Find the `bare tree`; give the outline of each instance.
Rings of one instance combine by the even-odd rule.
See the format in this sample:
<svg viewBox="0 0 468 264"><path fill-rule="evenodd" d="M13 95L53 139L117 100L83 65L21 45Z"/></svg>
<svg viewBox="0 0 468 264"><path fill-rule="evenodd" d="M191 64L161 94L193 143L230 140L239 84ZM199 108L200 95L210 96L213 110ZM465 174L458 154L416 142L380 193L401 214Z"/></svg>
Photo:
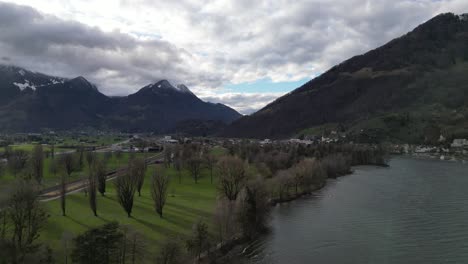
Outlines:
<svg viewBox="0 0 468 264"><path fill-rule="evenodd" d="M160 252L157 258L157 263L160 264L181 264L182 262L182 255L183 253L180 244L175 241L171 240L168 240L164 242L160 248Z"/></svg>
<svg viewBox="0 0 468 264"><path fill-rule="evenodd" d="M115 157L117 160L119 166L120 166L120 162L123 156L123 152L120 150L119 150L115 152Z"/></svg>
<svg viewBox="0 0 468 264"><path fill-rule="evenodd" d="M210 182L212 185L213 181L213 171L215 167L217 160L216 161L216 156L210 153L209 154L209 150L205 150L207 151L204 155L204 161L205 165L210 172Z"/></svg>
<svg viewBox="0 0 468 264"><path fill-rule="evenodd" d="M275 177L273 179L273 184L280 201L283 201L288 195L289 197L289 190L291 187L292 177L291 170L282 170L277 172Z"/></svg>
<svg viewBox="0 0 468 264"><path fill-rule="evenodd" d="M182 182L182 172L181 174L182 168L182 162L181 157L177 157L176 159L175 157L174 163L174 167L177 172L179 181L179 184L183 183Z"/></svg>
<svg viewBox="0 0 468 264"><path fill-rule="evenodd" d="M22 150L15 150L10 152L9 152L7 156L7 165L12 173L16 177L18 173L22 171L26 166L28 159L28 154L26 151Z"/></svg>
<svg viewBox="0 0 468 264"><path fill-rule="evenodd" d="M171 163L172 165L173 151L173 147L171 145L167 144L165 145L164 146L163 152L164 156L164 164L166 168L170 167Z"/></svg>
<svg viewBox="0 0 468 264"><path fill-rule="evenodd" d="M51 157L53 160L55 157L55 145L53 143L50 145L50 149Z"/></svg>
<svg viewBox="0 0 468 264"><path fill-rule="evenodd" d="M43 178L44 160L44 154L42 145L35 145L33 149L31 159L32 173L34 178L37 182L37 183L41 184Z"/></svg>
<svg viewBox="0 0 468 264"><path fill-rule="evenodd" d="M146 242L141 234L137 232L129 226L122 226L123 235L122 244L120 247L120 263L130 263L132 264L144 262L145 256L144 257L145 252Z"/></svg>
<svg viewBox="0 0 468 264"><path fill-rule="evenodd" d="M75 170L76 169L74 156L70 153L65 154L61 155L61 159L60 162L69 178L71 175Z"/></svg>
<svg viewBox="0 0 468 264"><path fill-rule="evenodd" d="M60 189L60 203L62 212L62 216L66 216L66 193L67 189L66 176L65 174L62 174L61 178Z"/></svg>
<svg viewBox="0 0 468 264"><path fill-rule="evenodd" d="M218 161L217 165L219 172L219 190L221 194L231 201L236 200L238 195L242 188L247 178L246 175L246 170L244 162L240 159L236 157L230 156L225 156Z"/></svg>
<svg viewBox="0 0 468 264"><path fill-rule="evenodd" d="M197 157L190 157L186 162L187 169L190 171L191 175L195 182L197 184L200 177L202 166L201 168L202 162L201 158Z"/></svg>
<svg viewBox="0 0 468 264"><path fill-rule="evenodd" d="M89 170L91 170L91 167L96 159L96 156L94 152L90 151L89 151L87 152L86 153L86 160L88 167Z"/></svg>
<svg viewBox="0 0 468 264"><path fill-rule="evenodd" d="M136 188L135 180L128 174L124 174L117 177L115 181L115 185L117 194L117 196L119 203L127 213L128 217L132 217L131 216Z"/></svg>
<svg viewBox="0 0 468 264"><path fill-rule="evenodd" d="M97 216L97 181L98 175L97 168L95 168L93 164L92 166L93 166L90 173L89 174L88 184L89 200L90 207L94 214L94 216Z"/></svg>
<svg viewBox="0 0 468 264"><path fill-rule="evenodd" d="M84 153L84 148L85 147L81 146L77 149L78 158L77 156L77 165L79 170L81 170L83 168L84 164L84 158L85 160Z"/></svg>
<svg viewBox="0 0 468 264"><path fill-rule="evenodd" d="M135 180L136 188L138 192L138 196L141 196L141 190L143 186L147 168L145 160L141 158L136 158L129 161L129 169L128 169L130 174L134 179Z"/></svg>
<svg viewBox="0 0 468 264"><path fill-rule="evenodd" d="M292 168L294 175L293 179L296 190L296 196L298 192L298 186L301 186L303 191L307 192L311 192L311 186L322 186L325 182L327 177L326 172L322 165L320 161L319 161L314 158L307 158L302 160L298 163Z"/></svg>
<svg viewBox="0 0 468 264"><path fill-rule="evenodd" d="M0 164L0 180L5 173L5 167L3 163L1 161Z"/></svg>
<svg viewBox="0 0 468 264"><path fill-rule="evenodd" d="M210 247L208 228L207 224L200 220L194 224L191 237L186 241L186 245L187 249L193 256L197 257L197 260L200 260L201 254L204 251L209 249Z"/></svg>
<svg viewBox="0 0 468 264"><path fill-rule="evenodd" d="M217 201L214 213L214 225L220 242L224 241L231 238L237 231L237 227L235 211L235 203L223 197L219 197Z"/></svg>
<svg viewBox="0 0 468 264"><path fill-rule="evenodd" d="M13 228L12 236L11 240L14 246L14 259L13 263L22 263L27 253L34 252L37 248L35 243L39 237L40 230L42 229L46 222L47 216L46 212L40 205L37 194L37 188L29 182L19 181L14 188L13 194L9 200L7 209L9 220L11 221Z"/></svg>
<svg viewBox="0 0 468 264"><path fill-rule="evenodd" d="M253 238L266 230L269 220L271 208L268 192L265 187L265 184L259 180L255 180L246 184L242 194L238 201L237 205L238 222L239 220L240 227L245 237Z"/></svg>
<svg viewBox="0 0 468 264"><path fill-rule="evenodd" d="M183 160L182 153L182 149L181 151L180 145L175 145L173 152L174 151L173 165L178 174L179 184L183 183L182 182L182 177L181 173Z"/></svg>
<svg viewBox="0 0 468 264"><path fill-rule="evenodd" d="M106 191L106 182L107 178L106 171L105 161L98 159L96 159L93 164L94 169L96 174L97 180L97 188L103 197L104 196Z"/></svg>
<svg viewBox="0 0 468 264"><path fill-rule="evenodd" d="M70 231L64 231L62 234L61 240L61 244L63 248L64 253L63 251L64 263L67 264L68 264L69 250L70 247L72 243L73 235Z"/></svg>
<svg viewBox="0 0 468 264"><path fill-rule="evenodd" d="M167 199L167 196L168 192L167 192L169 184L169 177L166 175L160 172L155 171L152 178L151 187L151 194L153 199L156 212L160 215L161 219L163 216L163 209Z"/></svg>

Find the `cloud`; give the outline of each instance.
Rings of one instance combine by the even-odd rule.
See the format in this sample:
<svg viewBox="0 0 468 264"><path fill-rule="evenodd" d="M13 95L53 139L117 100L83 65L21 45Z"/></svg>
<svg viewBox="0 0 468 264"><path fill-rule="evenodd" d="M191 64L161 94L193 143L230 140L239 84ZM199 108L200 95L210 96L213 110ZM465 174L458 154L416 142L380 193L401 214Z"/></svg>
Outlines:
<svg viewBox="0 0 468 264"><path fill-rule="evenodd" d="M294 81L310 78L351 57L377 47L403 34L437 14L443 12L462 13L468 11L468 2L464 0L334 0L299 0L295 1L279 0L240 1L222 0L197 1L193 0L165 1L144 0L98 1L77 0L64 2L59 0L9 0L24 6L4 2L0 2L0 59L34 70L67 77L83 75L99 86L100 90L109 95L121 95L130 93L147 84L162 79L168 79L176 83L184 83L200 96L229 104L244 113L260 108L277 94L270 93L262 95L252 91L248 94L226 93L221 88L228 83L236 84L266 79L276 82ZM242 103L241 97L251 103L247 104Z"/></svg>
<svg viewBox="0 0 468 264"><path fill-rule="evenodd" d="M272 102L279 97L286 93L234 93L230 92L228 93L219 94L203 95L200 96L201 99L209 102L218 103L222 103L227 105L235 109L240 113L245 115L249 115L268 104Z"/></svg>

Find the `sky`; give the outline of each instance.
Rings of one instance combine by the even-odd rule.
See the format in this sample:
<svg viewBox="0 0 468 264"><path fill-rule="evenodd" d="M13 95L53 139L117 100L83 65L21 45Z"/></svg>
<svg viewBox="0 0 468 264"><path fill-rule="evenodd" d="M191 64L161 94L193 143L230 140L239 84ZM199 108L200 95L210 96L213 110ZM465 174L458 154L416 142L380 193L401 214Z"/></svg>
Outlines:
<svg viewBox="0 0 468 264"><path fill-rule="evenodd" d="M134 93L145 85L166 79L175 84L183 83L203 100L227 104L243 114L249 114L316 77L331 67L349 58L380 46L440 13L451 12L459 14L468 12L468 1L462 0L259 0L208 0L204 1L186 0L94 0L0 0L0 63L17 65L31 70L68 78L83 76L97 85L102 93L113 96Z"/></svg>

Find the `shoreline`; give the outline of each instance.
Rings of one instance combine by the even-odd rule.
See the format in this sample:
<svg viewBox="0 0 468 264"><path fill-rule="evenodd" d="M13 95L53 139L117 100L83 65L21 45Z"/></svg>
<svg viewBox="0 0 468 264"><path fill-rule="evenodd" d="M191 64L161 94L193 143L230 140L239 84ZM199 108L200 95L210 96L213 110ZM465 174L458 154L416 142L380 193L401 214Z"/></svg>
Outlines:
<svg viewBox="0 0 468 264"><path fill-rule="evenodd" d="M224 242L218 243L214 249L210 249L209 255L206 251L202 256L202 257L198 263L212 263L213 257L209 258L214 254L215 263L235 264L240 263L246 263L248 260L245 255L248 251L251 244L257 240L247 239L238 235L233 238ZM318 191L322 189L327 186L329 179L334 179L351 175L355 172L351 171L346 174L342 175L335 178L328 178L323 184L319 186L315 186L310 190L301 192L297 194L292 195L282 199L277 198L270 200L270 206L273 207L283 204L291 202L304 198L312 196L314 192ZM389 164L367 164L368 166L385 167L389 167Z"/></svg>

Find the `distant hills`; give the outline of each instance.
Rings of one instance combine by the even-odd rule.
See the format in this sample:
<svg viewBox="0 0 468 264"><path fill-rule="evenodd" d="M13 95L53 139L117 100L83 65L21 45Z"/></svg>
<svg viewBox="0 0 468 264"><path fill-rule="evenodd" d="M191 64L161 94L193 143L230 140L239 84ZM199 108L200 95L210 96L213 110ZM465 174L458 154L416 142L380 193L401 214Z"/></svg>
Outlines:
<svg viewBox="0 0 468 264"><path fill-rule="evenodd" d="M96 129L135 132L141 132L145 131L163 133L177 129L183 130L183 124L191 124L190 120L209 121L215 124L227 124L241 116L238 112L224 105L211 103L202 101L184 85L174 86L165 80L143 87L137 93L122 97L109 97L99 92L96 86L92 84L83 77L79 77L71 79L56 77L30 71L19 67L0 65L0 131L7 132L32 132L44 130Z"/></svg>
<svg viewBox="0 0 468 264"><path fill-rule="evenodd" d="M356 140L431 143L447 141L456 138L468 138L468 15L449 14L440 15L421 25L409 33L365 54L354 57L336 66L292 92L280 98L254 114L238 119L225 129L222 135L232 137L273 138L294 137L309 135L320 135L332 131L345 133Z"/></svg>

